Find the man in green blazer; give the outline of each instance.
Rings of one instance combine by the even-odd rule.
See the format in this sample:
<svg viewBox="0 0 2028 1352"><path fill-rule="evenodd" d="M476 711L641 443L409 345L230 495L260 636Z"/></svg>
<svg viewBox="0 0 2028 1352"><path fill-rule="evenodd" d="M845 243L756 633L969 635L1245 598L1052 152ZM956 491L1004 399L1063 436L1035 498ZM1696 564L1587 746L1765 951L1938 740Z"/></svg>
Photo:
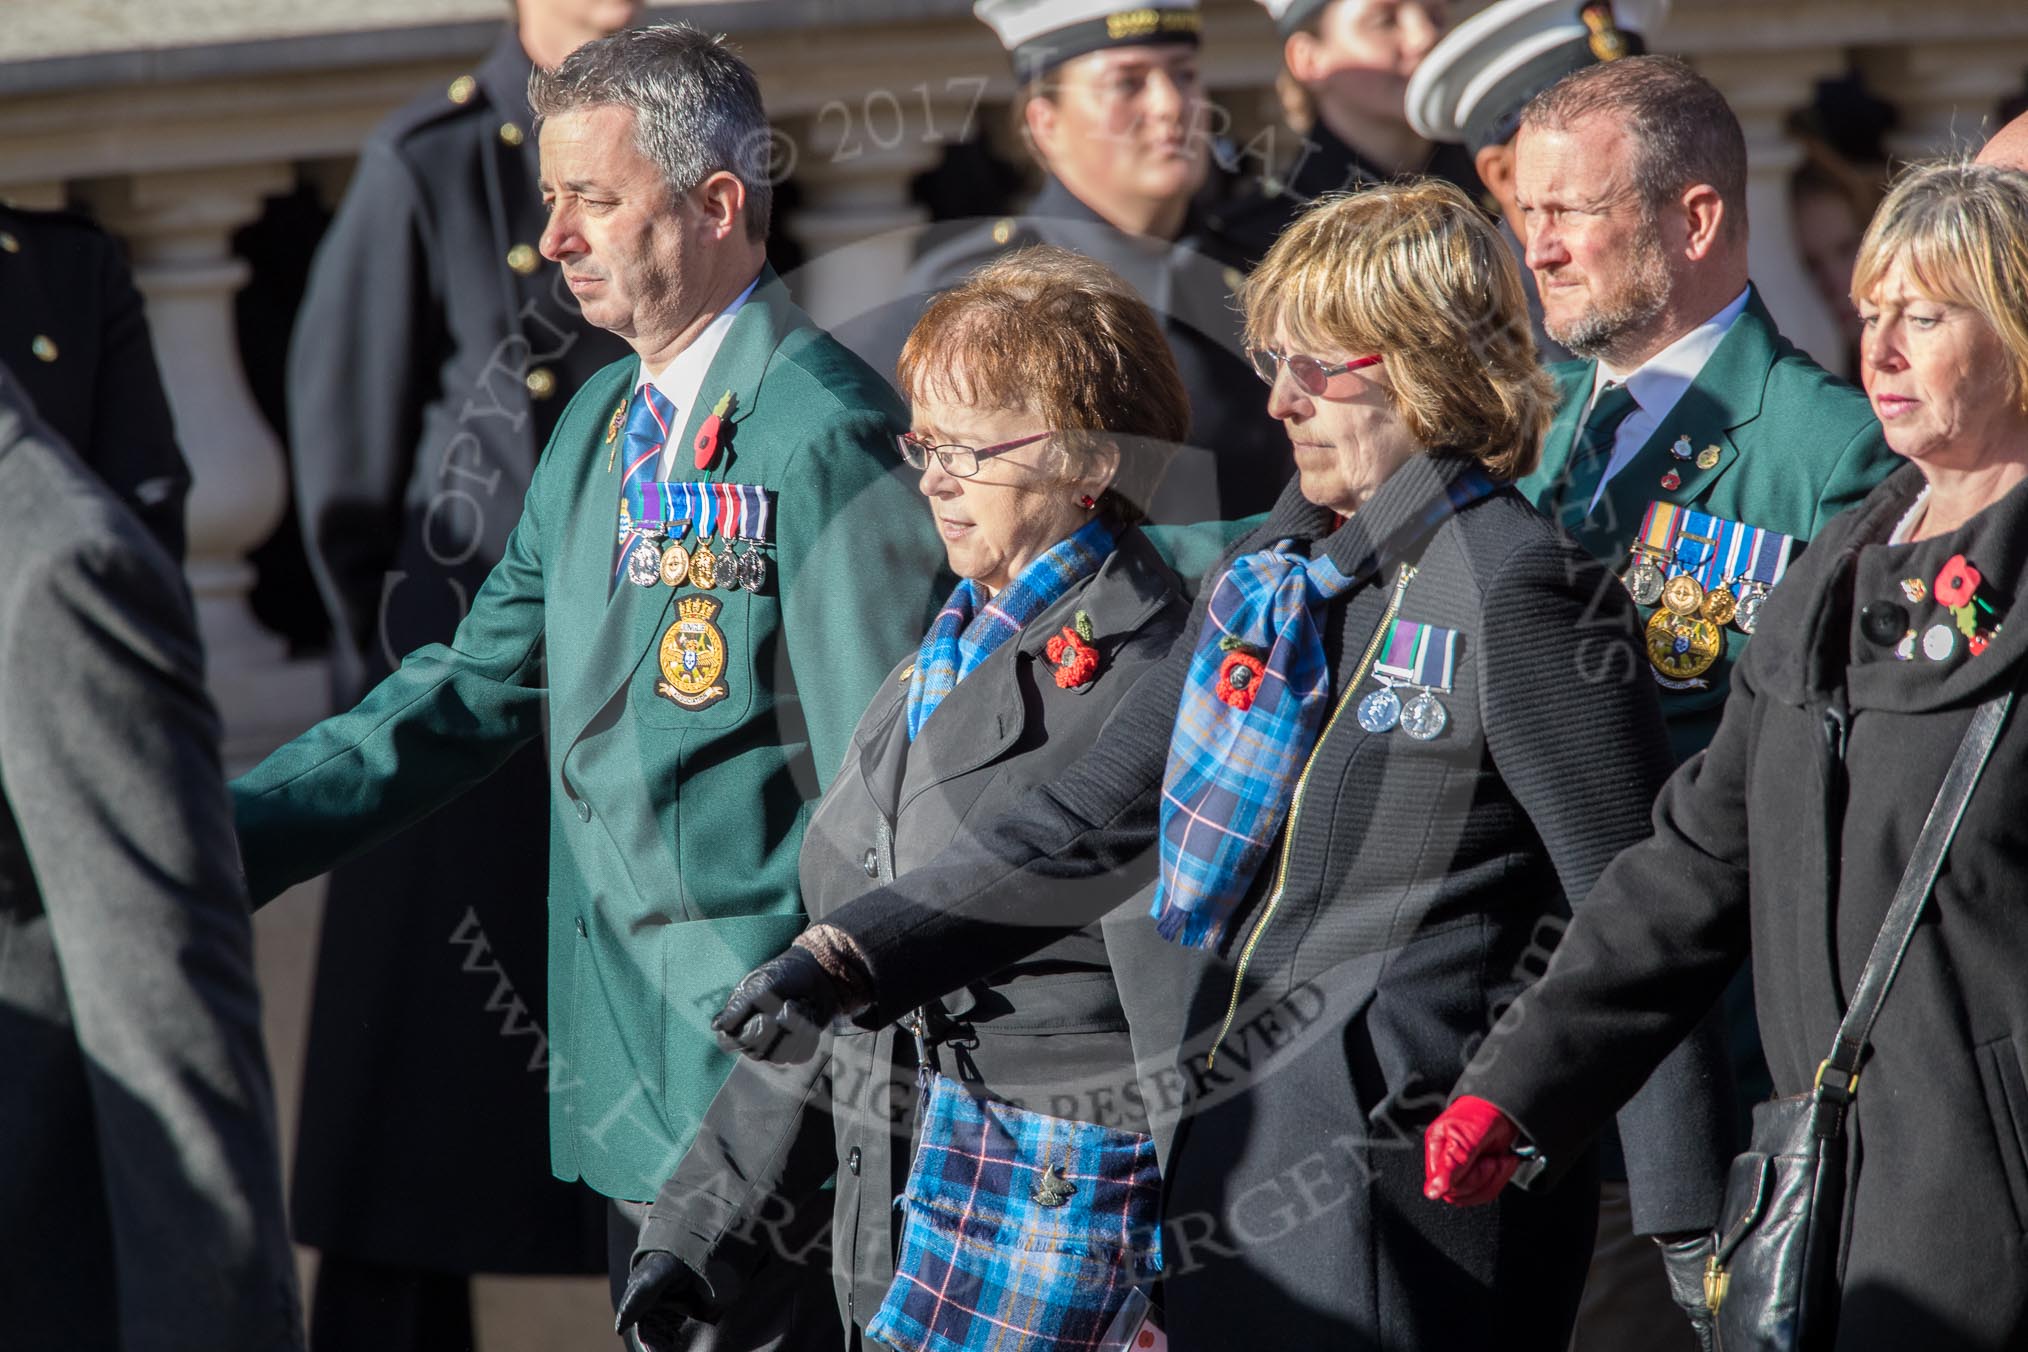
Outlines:
<svg viewBox="0 0 2028 1352"><path fill-rule="evenodd" d="M1515 188L1549 335L1582 358L1551 367L1560 397L1540 466L1518 488L1622 576L1643 607L1649 676L1658 683L1674 755L1683 761L1712 739L1727 695L1729 670L1787 560L1836 513L1860 500L1895 465L1864 394L1825 372L1781 337L1748 277L1745 138L1719 91L1671 57L1605 59L1559 81L1527 104L1516 140ZM1670 1286L1642 1236L1655 1230L1630 1208L1622 1164L1608 1151L1598 1244L1573 1347L1693 1347L1691 1330L1667 1315L1670 1288L1687 1311L1701 1302L1701 1240L1667 1235ZM1729 1039L1743 1103L1765 1096L1765 1077L1746 987L1728 1002ZM1572 679L1622 679L1626 673L1578 670Z"/></svg>
<svg viewBox="0 0 2028 1352"><path fill-rule="evenodd" d="M621 335L638 354L592 376L566 409L532 478L517 527L450 644L421 647L352 709L311 729L233 785L249 889L263 899L408 826L492 772L521 744L546 738L550 808L548 1077L553 1171L616 1200L612 1249L623 1278L643 1204L673 1170L731 1064L706 1027L726 990L802 928L796 861L808 808L842 762L853 726L888 670L918 640L947 584L926 508L893 469L904 413L885 382L798 311L765 261L768 130L752 71L712 38L675 23L594 40L533 83L548 226L540 240L592 323ZM836 1322L823 1258L781 1265L783 1286L697 1345L719 1348L808 1347L812 1320ZM475 1178L447 1181L447 1193L488 1185ZM474 987L475 1018L490 993Z"/></svg>

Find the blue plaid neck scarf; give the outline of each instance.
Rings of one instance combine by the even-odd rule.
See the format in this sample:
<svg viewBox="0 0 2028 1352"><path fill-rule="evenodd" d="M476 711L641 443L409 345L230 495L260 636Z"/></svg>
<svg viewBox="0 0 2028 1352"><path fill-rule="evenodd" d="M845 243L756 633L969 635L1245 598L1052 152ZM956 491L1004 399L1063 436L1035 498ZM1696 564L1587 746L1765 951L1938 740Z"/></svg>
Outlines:
<svg viewBox="0 0 2028 1352"><path fill-rule="evenodd" d="M1316 738L1330 691L1330 671L1317 620L1324 605L1352 584L1329 558L1304 559L1284 539L1268 550L1238 557L1214 590L1184 688L1164 776L1160 808L1160 871L1152 912L1162 937L1193 947L1215 947L1265 858L1287 811L1296 779ZM1221 700L1216 691L1228 636L1263 658L1250 709L1242 711Z"/></svg>
<svg viewBox="0 0 2028 1352"><path fill-rule="evenodd" d="M909 740L914 741L924 723L956 685L1032 619L1064 596L1073 586L1094 574L1115 549L1114 535L1102 521L1095 519L1028 564L1014 581L988 600L984 588L969 578L961 582L935 620L920 649L910 682L907 710Z"/></svg>

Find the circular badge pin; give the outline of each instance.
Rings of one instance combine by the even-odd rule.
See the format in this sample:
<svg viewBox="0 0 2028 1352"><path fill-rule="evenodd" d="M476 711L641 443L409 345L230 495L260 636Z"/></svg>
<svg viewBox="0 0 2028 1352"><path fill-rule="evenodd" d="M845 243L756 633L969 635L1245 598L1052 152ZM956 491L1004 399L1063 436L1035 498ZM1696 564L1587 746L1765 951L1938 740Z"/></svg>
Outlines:
<svg viewBox="0 0 2028 1352"><path fill-rule="evenodd" d="M1919 604L1926 598L1928 591L1927 583L1921 577L1912 577L1900 580L1899 586L1903 594L1911 604Z"/></svg>
<svg viewBox="0 0 2028 1352"><path fill-rule="evenodd" d="M1357 716L1360 727L1371 734L1383 734L1392 730L1400 721L1402 713L1402 702L1392 687L1384 686L1363 697L1358 705Z"/></svg>
<svg viewBox="0 0 2028 1352"><path fill-rule="evenodd" d="M1689 574L1679 574L1666 582L1662 594L1662 603L1670 611L1680 616L1695 616L1700 610L1704 600L1704 588Z"/></svg>
<svg viewBox="0 0 2028 1352"><path fill-rule="evenodd" d="M1695 463L1700 470L1708 470L1716 467L1721 457L1719 446L1709 445L1699 451L1695 459Z"/></svg>
<svg viewBox="0 0 2028 1352"><path fill-rule="evenodd" d="M1700 677L1713 666L1723 649L1723 637L1716 626L1700 618L1682 616L1664 608L1652 616L1646 628L1646 647L1652 666L1665 677L1679 682Z"/></svg>
<svg viewBox="0 0 2028 1352"><path fill-rule="evenodd" d="M1402 710L1400 717L1401 728L1409 737L1419 741L1433 740L1441 734L1447 724L1447 712L1442 704L1430 690L1425 689L1413 697Z"/></svg>
<svg viewBox="0 0 2028 1352"><path fill-rule="evenodd" d="M1952 625L1939 623L1930 627L1922 636L1921 645L1924 656L1933 661L1941 662L1949 659L1956 651L1958 636L1956 629Z"/></svg>

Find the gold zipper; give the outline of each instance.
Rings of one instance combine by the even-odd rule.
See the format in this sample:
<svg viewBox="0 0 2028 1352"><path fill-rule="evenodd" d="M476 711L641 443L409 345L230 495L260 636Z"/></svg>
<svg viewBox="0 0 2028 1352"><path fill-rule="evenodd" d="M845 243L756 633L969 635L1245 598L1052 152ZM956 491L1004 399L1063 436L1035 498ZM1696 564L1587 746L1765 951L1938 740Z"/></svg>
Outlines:
<svg viewBox="0 0 2028 1352"><path fill-rule="evenodd" d="M1289 813L1282 830L1282 843L1273 887L1259 918L1242 949L1226 1017L1207 1057L1207 1071L1215 1064L1215 1056L1229 1032L1241 1001L1244 979L1257 944L1281 900L1287 880L1289 843L1293 838L1309 776L1322 746L1349 702L1357 697L1393 619L1397 616L1409 581L1416 573L1414 566L1403 564L1389 603L1363 655L1354 679L1347 684L1304 764L1292 793Z"/></svg>

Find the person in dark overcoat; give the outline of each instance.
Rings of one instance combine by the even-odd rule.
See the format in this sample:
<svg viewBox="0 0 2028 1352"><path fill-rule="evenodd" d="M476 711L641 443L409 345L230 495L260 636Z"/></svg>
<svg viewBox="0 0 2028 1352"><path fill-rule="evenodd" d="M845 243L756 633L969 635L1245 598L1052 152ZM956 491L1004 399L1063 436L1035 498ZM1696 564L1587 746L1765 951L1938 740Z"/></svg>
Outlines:
<svg viewBox="0 0 2028 1352"><path fill-rule="evenodd" d="M336 219L320 244L291 344L288 391L292 476L311 566L332 621L334 703L347 708L418 645L448 639L504 547L543 448L572 392L627 348L588 321L536 245L545 223L527 84L535 54L551 66L581 41L634 20L637 0L521 0L519 17L472 72L412 101L372 132ZM549 1177L545 1125L544 756L530 746L466 798L332 873L318 957L291 1189L296 1237L322 1252L312 1318L321 1346L389 1352L472 1340L468 1273L596 1273L604 1270L604 1220L598 1200ZM488 1180L458 1207L441 1204L441 1177L452 1166Z"/></svg>
<svg viewBox="0 0 2028 1352"><path fill-rule="evenodd" d="M185 555L185 504L192 478L178 445L142 303L117 242L87 217L66 211L35 211L0 203L0 363L8 366L37 413L140 520L179 566Z"/></svg>
<svg viewBox="0 0 2028 1352"><path fill-rule="evenodd" d="M236 869L229 809L190 595L173 560L138 518L38 418L8 367L0 363L0 1055L6 1069L0 1095L0 1341L10 1348L113 1352L286 1352L304 1347L295 1269L283 1207L274 1097L262 1034L246 893Z"/></svg>
<svg viewBox="0 0 2028 1352"><path fill-rule="evenodd" d="M1498 1190L1512 1158L1502 1142L1530 1142L1551 1162L1570 1156L1751 952L1757 1008L1777 1094L1810 1091L1974 706L2023 682L2028 629L2013 613L2028 583L2028 175L1995 167L1941 164L1912 170L1892 191L1869 227L1852 280L1864 327L1862 378L1891 448L1909 463L1822 533L1769 601L1764 628L1739 664L1716 739L1672 778L1656 809L1653 835L1606 869L1541 982L1520 1000L1458 1084L1459 1101L1431 1133L1430 1189L1470 1202ZM1837 1352L1942 1347L2000 1352L2028 1342L2028 1025L2028 931L2021 923L2022 800L2028 789L2028 734L2016 710L1978 783L1881 1011L1846 1117L1846 1194Z"/></svg>
<svg viewBox="0 0 2028 1352"><path fill-rule="evenodd" d="M1194 976L1114 957L1145 1083L1164 1173L1164 1302L1171 1345L1557 1349L1567 1341L1593 1236L1595 1185L1585 1162L1555 1190L1488 1214L1446 1215L1423 1200L1416 1142L1486 1029L1537 973L1567 914L1614 852L1640 838L1667 759L1658 705L1641 668L1630 601L1604 570L1511 490L1538 452L1550 387L1534 361L1517 270L1490 223L1451 184L1382 185L1318 208L1292 226L1247 284L1248 331L1297 454L1297 480L1208 583L1170 660L1145 676L1080 762L926 865L843 907L739 987L714 1025L752 1055L768 1055L782 1032L843 1007L864 1027L1031 950L1104 901L1090 880L1155 876L1154 921L1131 929L1145 947L1215 954ZM1719 1046L1691 1041L1621 1114L1637 1200L1666 1226L1695 1231L1716 1215L1723 1162L1713 1147L1726 1104ZM1048 900L1010 926L1005 906L1045 881Z"/></svg>
<svg viewBox="0 0 2028 1352"><path fill-rule="evenodd" d="M1016 74L1018 131L1046 175L1040 189L1020 215L944 226L930 238L900 287L900 299L837 327L838 336L878 370L891 373L902 345L932 297L998 257L1039 243L1087 255L1121 275L1159 316L1190 401L1189 430L1148 507L1149 520L1166 525L1236 519L1268 510L1288 469L1288 443L1249 387L1234 298L1247 262L1195 201L1211 162L1199 61L1201 19L1196 0L1167 0L1156 7L1113 0L1066 0L1038 5L1025 0L978 0L973 9L1005 45Z"/></svg>
<svg viewBox="0 0 2028 1352"><path fill-rule="evenodd" d="M1066 251L1038 247L1007 256L935 299L904 350L899 378L913 399L910 457L960 583L937 626L876 695L805 835L800 862L804 904L814 919L936 857L970 823L990 818L1076 761L1142 674L1166 657L1189 611L1179 581L1134 524L1187 418L1183 388L1154 314L1104 267ZM1124 1088L1137 1080L1108 939L1094 924L1007 968L926 1004L903 1025L843 1030L820 1054L787 1073L743 1061L714 1102L697 1141L661 1192L641 1233L642 1255L664 1254L657 1287L637 1268L634 1314L651 1321L707 1310L677 1266L710 1279L713 1306L735 1302L741 1233L784 1208L831 1208L833 1275L852 1347L917 1346L909 1327L887 1318L868 1336L894 1282L904 1194L922 1127L918 1053L972 1097L1146 1141L1147 1114ZM943 647L961 632L971 647L947 696L935 675ZM1136 1275L1125 1266L1098 1322L1117 1316ZM974 1315L948 1312L938 1336L961 1345ZM986 460L963 447L1028 442ZM821 1188L835 1173L835 1207Z"/></svg>

